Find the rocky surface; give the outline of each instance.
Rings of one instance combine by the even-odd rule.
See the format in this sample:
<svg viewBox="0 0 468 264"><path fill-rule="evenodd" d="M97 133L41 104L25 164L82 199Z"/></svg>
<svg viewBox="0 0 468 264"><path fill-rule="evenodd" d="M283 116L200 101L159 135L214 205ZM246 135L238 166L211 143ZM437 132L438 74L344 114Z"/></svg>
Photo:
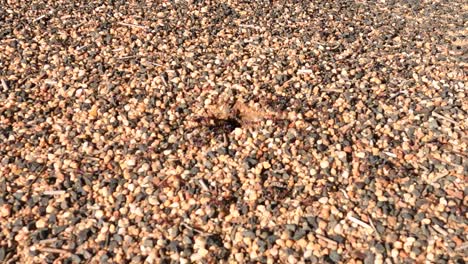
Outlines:
<svg viewBox="0 0 468 264"><path fill-rule="evenodd" d="M463 263L467 258L467 204L468 136L466 5L459 1L130 1L2 1L0 12L0 262L9 263L412 263Z"/></svg>

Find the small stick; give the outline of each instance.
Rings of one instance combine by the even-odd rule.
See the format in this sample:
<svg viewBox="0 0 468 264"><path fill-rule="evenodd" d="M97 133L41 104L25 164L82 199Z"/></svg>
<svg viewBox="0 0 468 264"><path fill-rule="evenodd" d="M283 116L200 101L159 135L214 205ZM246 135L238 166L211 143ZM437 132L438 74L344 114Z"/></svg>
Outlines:
<svg viewBox="0 0 468 264"><path fill-rule="evenodd" d="M38 244L48 244L53 243L57 241L57 238L49 238L51 239L46 239L38 241Z"/></svg>
<svg viewBox="0 0 468 264"><path fill-rule="evenodd" d="M202 188L203 189L208 192L209 190L209 189L205 183L201 178L200 180L198 180L199 183Z"/></svg>
<svg viewBox="0 0 468 264"><path fill-rule="evenodd" d="M313 74L313 70L309 69L299 69L297 72L297 74Z"/></svg>
<svg viewBox="0 0 468 264"><path fill-rule="evenodd" d="M151 62L150 62L152 65L157 66L164 66L162 65L157 63Z"/></svg>
<svg viewBox="0 0 468 264"><path fill-rule="evenodd" d="M395 158L397 158L397 155L391 152L388 152L384 151L383 153L390 157Z"/></svg>
<svg viewBox="0 0 468 264"><path fill-rule="evenodd" d="M53 190L49 191L45 191L41 194L46 195L53 196L58 195L62 195L66 193L66 191L62 190Z"/></svg>
<svg viewBox="0 0 468 264"><path fill-rule="evenodd" d="M7 39L0 40L2 41L6 41L4 42L11 41L16 41L19 39L15 38L11 38Z"/></svg>
<svg viewBox="0 0 468 264"><path fill-rule="evenodd" d="M381 237L374 224L373 223L372 218L369 216L368 215L369 221L369 222L372 228L375 232L377 236L378 239L381 240Z"/></svg>
<svg viewBox="0 0 468 264"><path fill-rule="evenodd" d="M123 26L132 27L143 29L148 29L148 27L140 25L133 24L122 22L118 22L116 23Z"/></svg>
<svg viewBox="0 0 468 264"><path fill-rule="evenodd" d="M468 158L468 155L456 150L451 150L452 153L457 154L463 157ZM448 152L450 152L449 150Z"/></svg>
<svg viewBox="0 0 468 264"><path fill-rule="evenodd" d="M359 219L356 218L350 215L349 214L347 218L354 223L360 226L368 229L372 229L372 227L368 224Z"/></svg>
<svg viewBox="0 0 468 264"><path fill-rule="evenodd" d="M445 120L453 124L458 125L458 123L454 120L453 119L440 114L434 111L432 112L432 116L440 118Z"/></svg>
<svg viewBox="0 0 468 264"><path fill-rule="evenodd" d="M38 248L35 250L48 253L55 253L59 254L70 255L71 253L65 250L56 248L51 248L46 247L42 248Z"/></svg>
<svg viewBox="0 0 468 264"><path fill-rule="evenodd" d="M167 88L168 84L163 76L160 76L160 79L163 81L161 82L165 85L163 86L166 86Z"/></svg>
<svg viewBox="0 0 468 264"><path fill-rule="evenodd" d="M85 48L89 46L90 45L83 45L83 46L76 48L76 51L80 51Z"/></svg>
<svg viewBox="0 0 468 264"><path fill-rule="evenodd" d="M197 228L195 228L185 223L181 223L181 225L198 233L204 236L210 236L211 234L202 230L201 230Z"/></svg>
<svg viewBox="0 0 468 264"><path fill-rule="evenodd" d="M350 200L350 198L346 192L345 190L341 189L340 190L346 198L346 199Z"/></svg>
<svg viewBox="0 0 468 264"><path fill-rule="evenodd" d="M5 80L2 78L1 81L3 87L6 92L7 90L8 92L9 88Z"/></svg>
<svg viewBox="0 0 468 264"><path fill-rule="evenodd" d="M160 185L166 181L171 177L175 175L169 175L167 176L162 180L159 182L159 186Z"/></svg>
<svg viewBox="0 0 468 264"><path fill-rule="evenodd" d="M450 173L442 174L444 173L440 174L431 179L430 179L429 183L432 184L445 177L450 175Z"/></svg>
<svg viewBox="0 0 468 264"><path fill-rule="evenodd" d="M119 60L123 60L137 58L140 56L134 55L129 55L131 56L126 56L118 58Z"/></svg>
<svg viewBox="0 0 468 264"><path fill-rule="evenodd" d="M46 18L46 15L42 15L33 20L33 22L36 22L44 18L45 16Z"/></svg>
<svg viewBox="0 0 468 264"><path fill-rule="evenodd" d="M47 79L43 82L46 84L51 85L56 85L57 83L58 82L53 80Z"/></svg>
<svg viewBox="0 0 468 264"><path fill-rule="evenodd" d="M432 158L444 163L454 167L461 167L461 165L458 165L451 162L445 160L441 158L437 157L433 155L429 156L432 157Z"/></svg>
<svg viewBox="0 0 468 264"><path fill-rule="evenodd" d="M339 245L338 244L337 242L326 237L319 234L316 234L317 237L322 240L331 244L335 246Z"/></svg>
<svg viewBox="0 0 468 264"><path fill-rule="evenodd" d="M439 233L444 236L447 236L448 234L448 232L443 229L438 225L432 225L433 229Z"/></svg>

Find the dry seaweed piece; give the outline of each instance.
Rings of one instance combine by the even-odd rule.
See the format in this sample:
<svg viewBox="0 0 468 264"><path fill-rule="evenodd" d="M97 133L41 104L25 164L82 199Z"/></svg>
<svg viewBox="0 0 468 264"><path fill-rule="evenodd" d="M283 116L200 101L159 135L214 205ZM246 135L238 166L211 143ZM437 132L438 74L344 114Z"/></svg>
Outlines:
<svg viewBox="0 0 468 264"><path fill-rule="evenodd" d="M223 103L207 107L204 111L205 116L197 116L192 120L208 128L213 131L232 132L235 128L242 127L250 127L266 119L278 120L282 120L280 115L281 114L263 111L257 109L249 106L239 99L232 106L227 103Z"/></svg>

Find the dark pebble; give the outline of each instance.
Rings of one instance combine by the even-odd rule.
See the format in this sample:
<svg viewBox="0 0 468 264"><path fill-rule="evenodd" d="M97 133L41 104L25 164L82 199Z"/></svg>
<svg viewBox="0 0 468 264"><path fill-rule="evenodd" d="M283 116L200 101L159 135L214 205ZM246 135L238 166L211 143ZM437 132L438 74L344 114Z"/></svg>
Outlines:
<svg viewBox="0 0 468 264"><path fill-rule="evenodd" d="M307 231L303 229L301 229L297 230L294 234L294 235L292 239L296 241L299 240L305 236L306 236L307 232Z"/></svg>
<svg viewBox="0 0 468 264"><path fill-rule="evenodd" d="M206 239L206 243L208 247L213 245L218 247L222 247L223 245L223 241L220 235L218 234L213 234L215 235L211 235Z"/></svg>
<svg viewBox="0 0 468 264"><path fill-rule="evenodd" d="M263 240L259 239L257 242L258 247L260 252L263 253L267 248L267 243Z"/></svg>
<svg viewBox="0 0 468 264"><path fill-rule="evenodd" d="M420 247L417 247L413 246L412 248L412 252L416 254L416 256L420 256L418 255L422 253L422 251Z"/></svg>
<svg viewBox="0 0 468 264"><path fill-rule="evenodd" d="M364 264L374 264L375 262L375 255L371 252L367 251L369 252L366 252L366 256L364 260Z"/></svg>
<svg viewBox="0 0 468 264"><path fill-rule="evenodd" d="M145 239L143 243L144 246L147 247L153 247L154 245L154 240L149 238L150 239Z"/></svg>
<svg viewBox="0 0 468 264"><path fill-rule="evenodd" d="M382 254L386 251L385 246L381 243L377 243L375 246L375 247L377 251L378 252Z"/></svg>
<svg viewBox="0 0 468 264"><path fill-rule="evenodd" d="M68 226L63 225L65 226L61 226L55 227L52 229L52 234L55 236L59 234L64 231L67 227Z"/></svg>
<svg viewBox="0 0 468 264"><path fill-rule="evenodd" d="M318 227L317 217L313 216L315 217L310 216L312 217L306 217L306 220L310 227L314 230L316 230Z"/></svg>
<svg viewBox="0 0 468 264"><path fill-rule="evenodd" d="M6 254L6 249L4 247L0 247L0 262L4 261Z"/></svg>
<svg viewBox="0 0 468 264"><path fill-rule="evenodd" d="M343 236L339 235L332 235L328 236L333 240L340 244L341 244L345 242L345 238Z"/></svg>
<svg viewBox="0 0 468 264"><path fill-rule="evenodd" d="M179 252L179 251L181 248L179 243L181 242L178 241L171 241L168 245L167 247L169 251L175 252Z"/></svg>
<svg viewBox="0 0 468 264"><path fill-rule="evenodd" d="M99 263L103 263L105 264L109 262L109 256L106 254L105 254L101 256L99 260L101 262Z"/></svg>
<svg viewBox="0 0 468 264"><path fill-rule="evenodd" d="M297 225L293 224L286 224L285 226L286 230L293 232L297 229Z"/></svg>
<svg viewBox="0 0 468 264"><path fill-rule="evenodd" d="M88 240L88 239L91 235L91 230L89 229L85 229L79 232L77 241L78 245L80 245Z"/></svg>
<svg viewBox="0 0 468 264"><path fill-rule="evenodd" d="M271 245L273 245L276 241L278 238L276 235L271 235L267 237L267 243Z"/></svg>
<svg viewBox="0 0 468 264"><path fill-rule="evenodd" d="M335 263L338 263L341 259L341 255L339 254L334 250L329 254L329 258Z"/></svg>
<svg viewBox="0 0 468 264"><path fill-rule="evenodd" d="M193 254L193 250L191 248L187 247L186 247L181 254L181 256L185 257L189 257Z"/></svg>
<svg viewBox="0 0 468 264"><path fill-rule="evenodd" d="M252 239L256 237L254 236L256 236L254 232L250 231L245 231L242 233L244 237L247 237Z"/></svg>

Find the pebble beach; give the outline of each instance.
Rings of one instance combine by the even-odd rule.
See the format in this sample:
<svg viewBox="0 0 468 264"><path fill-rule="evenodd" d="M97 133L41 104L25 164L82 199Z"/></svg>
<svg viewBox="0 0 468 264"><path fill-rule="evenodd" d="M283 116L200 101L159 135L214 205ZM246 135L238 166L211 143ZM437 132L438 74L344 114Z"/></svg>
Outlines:
<svg viewBox="0 0 468 264"><path fill-rule="evenodd" d="M463 1L364 0L302 1L119 1L22 1L4 0L0 2L0 263L386 263L465 263L468 259L468 186L468 76L467 2Z"/></svg>

